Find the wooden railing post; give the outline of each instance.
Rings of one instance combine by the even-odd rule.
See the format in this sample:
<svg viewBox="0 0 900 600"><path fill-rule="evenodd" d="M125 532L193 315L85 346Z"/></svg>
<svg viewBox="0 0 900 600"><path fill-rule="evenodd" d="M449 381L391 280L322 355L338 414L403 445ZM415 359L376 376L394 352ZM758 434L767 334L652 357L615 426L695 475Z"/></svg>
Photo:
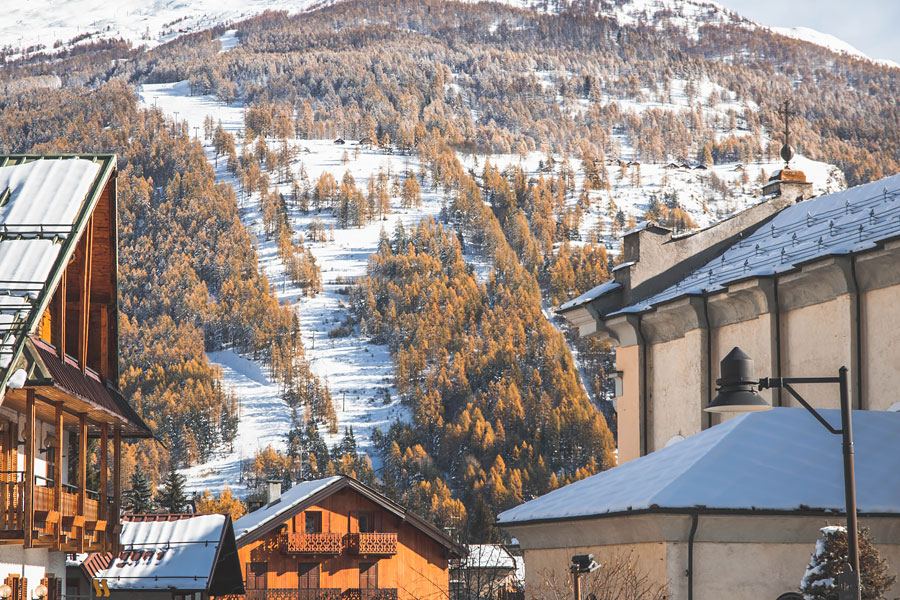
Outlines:
<svg viewBox="0 0 900 600"><path fill-rule="evenodd" d="M35 466L34 462L35 418L35 393L33 389L27 389L25 436L25 470L24 493L24 511L23 536L24 548L31 548L33 544L34 514L34 474Z"/></svg>
<svg viewBox="0 0 900 600"><path fill-rule="evenodd" d="M56 538L54 544L54 550L59 550L62 545L62 495L63 491L62 476L62 449L64 437L63 405L61 402L55 404L55 429L56 443L53 449L54 457L54 471L52 476L54 480L55 490L53 510L57 512L59 516L56 527Z"/></svg>
<svg viewBox="0 0 900 600"><path fill-rule="evenodd" d="M87 422L85 413L79 413L79 441L78 487L77 506L75 524L79 525L78 544L79 552L84 553L85 537L85 525L84 521L85 513L86 482L87 452Z"/></svg>

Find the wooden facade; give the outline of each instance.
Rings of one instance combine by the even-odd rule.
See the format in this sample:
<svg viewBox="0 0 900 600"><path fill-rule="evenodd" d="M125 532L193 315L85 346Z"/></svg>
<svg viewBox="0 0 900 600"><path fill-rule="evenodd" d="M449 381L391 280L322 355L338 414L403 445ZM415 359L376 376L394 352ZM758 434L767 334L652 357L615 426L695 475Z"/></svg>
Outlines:
<svg viewBox="0 0 900 600"><path fill-rule="evenodd" d="M6 335L15 342L11 363L4 372L0 418L0 544L69 552L114 551L119 530L121 443L122 437L150 437L150 431L115 388L118 377L117 312L116 160L114 155L70 156L36 156L0 155L0 166L22 165L37 160L89 160L100 165L87 198L73 200L81 202L78 215L65 235L52 241L62 247L46 281L41 282L32 313L19 335ZM24 385L6 386L12 372L25 371ZM98 439L95 454L88 452L90 438ZM33 236L48 236L36 227ZM90 464L96 464L95 471L89 474ZM89 489L88 480L93 481L95 489Z"/></svg>
<svg viewBox="0 0 900 600"><path fill-rule="evenodd" d="M240 561L243 569L247 600L355 600L440 599L449 597L448 559L459 554L462 549L432 526L395 505L375 492L348 478L344 478L331 490L278 516L263 534L239 535L237 542Z"/></svg>

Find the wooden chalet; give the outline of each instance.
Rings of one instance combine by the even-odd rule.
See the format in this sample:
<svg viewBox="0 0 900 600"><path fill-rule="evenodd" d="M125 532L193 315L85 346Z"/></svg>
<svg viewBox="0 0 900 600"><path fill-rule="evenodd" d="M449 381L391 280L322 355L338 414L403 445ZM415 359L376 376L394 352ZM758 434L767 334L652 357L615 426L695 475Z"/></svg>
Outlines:
<svg viewBox="0 0 900 600"><path fill-rule="evenodd" d="M128 437L151 437L149 429L118 391L116 156L106 155L0 155L0 576L11 589L13 597L32 598L32 587L52 598L58 587L51 573L63 576L66 552L110 551L117 545L120 498L121 439ZM96 489L88 489L88 470L93 458L97 462ZM96 455L88 452L88 439L98 439ZM44 552L23 553L23 549L42 548ZM47 587L37 585L43 579L50 581Z"/></svg>
<svg viewBox="0 0 900 600"><path fill-rule="evenodd" d="M299 483L282 495L270 498L268 505L237 520L234 524L240 562L243 569L247 600L381 600L447 598L449 594L449 560L465 555L465 550L433 525L356 480L344 475Z"/></svg>

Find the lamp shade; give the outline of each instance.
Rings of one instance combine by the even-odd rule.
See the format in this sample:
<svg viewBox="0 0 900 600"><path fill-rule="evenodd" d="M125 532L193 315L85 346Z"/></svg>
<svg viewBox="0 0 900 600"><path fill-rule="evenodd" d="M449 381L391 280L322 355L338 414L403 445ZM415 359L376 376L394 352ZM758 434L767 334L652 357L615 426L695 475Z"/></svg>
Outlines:
<svg viewBox="0 0 900 600"><path fill-rule="evenodd" d="M758 395L756 387L759 383L754 374L754 361L739 348L735 347L720 361L720 369L721 377L717 381L719 393L705 409L709 412L752 412L772 409L771 405Z"/></svg>

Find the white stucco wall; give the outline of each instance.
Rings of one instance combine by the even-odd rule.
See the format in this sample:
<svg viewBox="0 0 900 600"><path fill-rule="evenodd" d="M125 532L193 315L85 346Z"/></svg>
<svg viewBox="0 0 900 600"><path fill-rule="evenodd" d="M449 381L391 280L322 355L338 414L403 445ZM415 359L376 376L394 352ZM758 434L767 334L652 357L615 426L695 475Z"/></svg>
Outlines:
<svg viewBox="0 0 900 600"><path fill-rule="evenodd" d="M49 573L56 577L65 579L66 575L65 552L51 552L45 549L24 549L16 544L7 546L0 546L0 583L11 574L17 574L27 579L27 590L26 599L31 599L35 588L41 583L41 579Z"/></svg>

